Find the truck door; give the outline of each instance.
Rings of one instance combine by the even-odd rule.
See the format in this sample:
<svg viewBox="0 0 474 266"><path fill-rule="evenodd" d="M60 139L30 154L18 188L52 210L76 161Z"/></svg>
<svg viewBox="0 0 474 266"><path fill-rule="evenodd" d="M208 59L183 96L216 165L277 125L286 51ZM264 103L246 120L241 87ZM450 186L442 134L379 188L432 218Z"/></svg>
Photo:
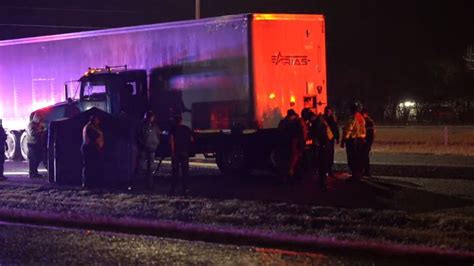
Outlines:
<svg viewBox="0 0 474 266"><path fill-rule="evenodd" d="M147 106L146 90L146 86L140 81L131 81L127 81L123 87L120 91L119 96L120 106L120 110L128 114L132 117L138 118L142 118L143 114L147 111L148 105Z"/></svg>

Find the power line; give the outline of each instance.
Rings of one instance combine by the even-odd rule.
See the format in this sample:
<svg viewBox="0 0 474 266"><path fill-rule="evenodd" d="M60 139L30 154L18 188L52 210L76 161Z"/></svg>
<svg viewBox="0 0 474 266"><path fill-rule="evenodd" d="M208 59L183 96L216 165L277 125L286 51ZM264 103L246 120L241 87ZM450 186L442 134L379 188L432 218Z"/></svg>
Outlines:
<svg viewBox="0 0 474 266"><path fill-rule="evenodd" d="M56 8L36 7L35 7L13 6L2 6L1 9L8 9L6 8L12 9L29 10L50 11L63 11L70 12L99 13L113 13L134 14L140 14L142 13L137 11L119 10L115 10L109 9L111 10L103 9L82 9L62 8Z"/></svg>
<svg viewBox="0 0 474 266"><path fill-rule="evenodd" d="M52 28L71 29L104 29L104 27L99 27L85 26L65 25L51 25L31 24L0 24L0 26L15 27L20 27L39 28Z"/></svg>

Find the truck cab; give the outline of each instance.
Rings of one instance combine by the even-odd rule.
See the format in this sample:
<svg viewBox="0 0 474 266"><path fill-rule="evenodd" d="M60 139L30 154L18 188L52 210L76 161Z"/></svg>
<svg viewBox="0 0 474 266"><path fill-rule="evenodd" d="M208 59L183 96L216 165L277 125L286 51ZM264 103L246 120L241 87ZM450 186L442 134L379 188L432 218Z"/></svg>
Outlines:
<svg viewBox="0 0 474 266"><path fill-rule="evenodd" d="M129 69L125 66L112 67L107 66L103 68L91 68L78 80L79 84L79 98L74 100L69 97L69 89L66 84L65 93L66 101L34 111L30 115L30 121L35 113L39 113L48 127L50 122L59 119L71 117L81 112L95 107L114 115L118 115L124 113L135 119L140 119L148 107L147 75L146 70ZM23 134L18 138L20 143L19 147L10 149L20 149L22 158L27 159L28 149L26 141L26 132L22 132Z"/></svg>
<svg viewBox="0 0 474 266"><path fill-rule="evenodd" d="M138 118L146 111L148 98L147 83L147 74L145 70L129 70L126 66L120 67L111 67L107 66L104 68L91 68L79 79L80 85L79 108L82 111L95 107L109 113L117 115L121 113L125 113L133 117Z"/></svg>

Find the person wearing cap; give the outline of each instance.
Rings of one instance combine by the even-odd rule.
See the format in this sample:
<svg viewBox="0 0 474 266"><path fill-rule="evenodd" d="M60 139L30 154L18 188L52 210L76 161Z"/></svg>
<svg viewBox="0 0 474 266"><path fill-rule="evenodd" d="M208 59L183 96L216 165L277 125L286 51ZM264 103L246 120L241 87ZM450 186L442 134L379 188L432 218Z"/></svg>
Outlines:
<svg viewBox="0 0 474 266"><path fill-rule="evenodd" d="M175 116L175 124L170 131L170 147L172 163L172 182L170 190L170 193L174 193L179 182L183 193L187 193L187 180L189 172L189 159L191 151L193 140L192 130L188 127L182 123L182 117L178 115L179 116ZM179 173L181 170L181 175Z"/></svg>
<svg viewBox="0 0 474 266"><path fill-rule="evenodd" d="M5 154L6 146L6 142L7 136L4 129L2 124L2 120L0 118L0 148L1 146L0 153L0 181L6 180L7 179L4 175L4 165L6 157Z"/></svg>
<svg viewBox="0 0 474 266"><path fill-rule="evenodd" d="M349 180L360 180L362 177L364 166L364 159L365 139L366 135L365 120L361 113L361 103L355 102L349 107L351 115L348 120L343 129L343 135L341 143L341 147L346 149L347 159L349 168L351 171L352 175Z"/></svg>
<svg viewBox="0 0 474 266"><path fill-rule="evenodd" d="M137 159L139 173L145 173L148 183L149 187L153 188L154 183L153 176L152 167L154 163L156 151L160 143L160 139L161 131L156 122L156 115L151 111L146 112L143 120L138 129L137 135L138 151L138 161Z"/></svg>
<svg viewBox="0 0 474 266"><path fill-rule="evenodd" d="M43 154L44 150L46 129L43 118L40 114L36 112L33 116L32 120L29 123L26 130L27 136L28 155L29 167L29 174L30 178L40 178L43 176L39 174L38 169L39 165L43 159Z"/></svg>
<svg viewBox="0 0 474 266"><path fill-rule="evenodd" d="M372 177L371 173L370 162L370 154L372 145L374 141L375 133L375 129L374 122L370 116L369 115L368 111L364 108L361 112L365 120L366 136L365 140L364 159L364 168L363 175L367 177Z"/></svg>
<svg viewBox="0 0 474 266"><path fill-rule="evenodd" d="M83 142L81 150L82 150L83 162L83 186L86 187L96 185L103 179L104 171L104 136L103 132L101 128L101 122L99 117L95 115L92 115L88 123L84 126L83 131Z"/></svg>

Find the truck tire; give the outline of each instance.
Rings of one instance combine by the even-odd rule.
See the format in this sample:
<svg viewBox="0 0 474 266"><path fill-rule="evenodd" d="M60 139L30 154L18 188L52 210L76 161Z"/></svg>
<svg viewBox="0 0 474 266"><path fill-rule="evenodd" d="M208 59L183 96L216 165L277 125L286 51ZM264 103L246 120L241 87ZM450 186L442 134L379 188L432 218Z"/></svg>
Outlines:
<svg viewBox="0 0 474 266"><path fill-rule="evenodd" d="M216 153L216 163L221 172L227 175L233 176L247 174L250 172L250 169L248 161L245 155L245 149L241 146L233 146L229 148Z"/></svg>
<svg viewBox="0 0 474 266"><path fill-rule="evenodd" d="M20 132L18 131L13 130L7 132L7 139L6 141L7 145L7 149L5 153L7 159L12 160L21 160L21 156L20 137Z"/></svg>
<svg viewBox="0 0 474 266"><path fill-rule="evenodd" d="M27 135L26 131L23 131L21 134L20 140L21 154L23 160L28 160L28 150L27 139Z"/></svg>

